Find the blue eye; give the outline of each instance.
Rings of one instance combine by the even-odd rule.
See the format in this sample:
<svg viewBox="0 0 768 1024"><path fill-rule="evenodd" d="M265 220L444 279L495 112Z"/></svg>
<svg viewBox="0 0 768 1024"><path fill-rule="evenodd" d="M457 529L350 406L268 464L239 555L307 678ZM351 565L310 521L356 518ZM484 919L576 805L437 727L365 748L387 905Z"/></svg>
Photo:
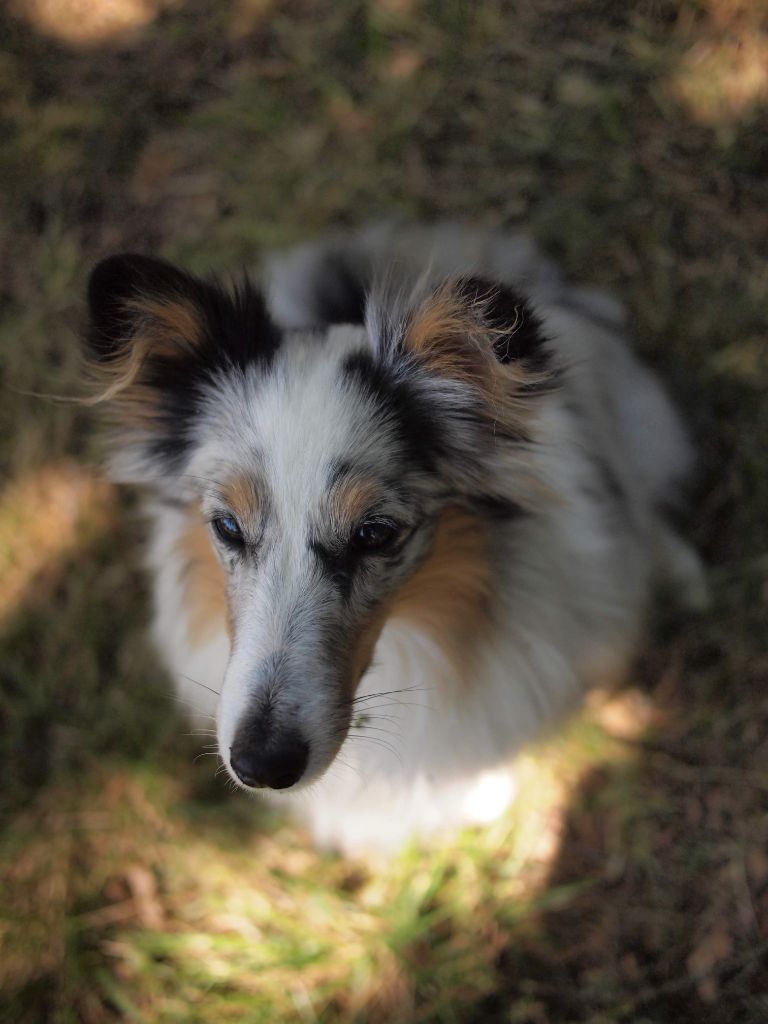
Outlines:
<svg viewBox="0 0 768 1024"><path fill-rule="evenodd" d="M230 545L239 545L243 543L243 536L239 525L234 517L229 515L225 515L213 519L213 525L215 530L221 540Z"/></svg>

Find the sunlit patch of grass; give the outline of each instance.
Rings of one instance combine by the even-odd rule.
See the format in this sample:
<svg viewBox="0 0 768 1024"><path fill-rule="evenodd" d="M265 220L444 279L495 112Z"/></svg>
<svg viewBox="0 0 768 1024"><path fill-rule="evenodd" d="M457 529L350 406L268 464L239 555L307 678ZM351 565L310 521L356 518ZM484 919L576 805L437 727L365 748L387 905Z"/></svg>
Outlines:
<svg viewBox="0 0 768 1024"><path fill-rule="evenodd" d="M60 41L81 46L91 46L113 42L124 42L139 30L150 24L157 14L160 4L154 0L16 0L11 4L15 13L29 21L36 29Z"/></svg>
<svg viewBox="0 0 768 1024"><path fill-rule="evenodd" d="M4 581L0 595L0 621L26 599L29 588L41 583L40 577L57 571L63 558L71 554L89 534L105 527L114 505L114 495L110 487L93 472L71 462L54 464L36 469L10 483L0 495L0 575Z"/></svg>
<svg viewBox="0 0 768 1024"><path fill-rule="evenodd" d="M709 0L703 5L705 25L696 24L690 32L691 44L680 60L679 66L670 78L670 89L697 121L719 128L726 139L732 137L734 122L746 121L756 116L768 103L768 21L763 4L734 3L729 0Z"/></svg>
<svg viewBox="0 0 768 1024"><path fill-rule="evenodd" d="M415 847L388 862L345 861L313 852L299 832L270 815L259 818L250 802L236 796L223 805L200 805L194 795L201 768L177 767L173 777L144 769L104 769L81 780L77 790L53 788L16 818L2 853L0 978L27 991L36 978L57 977L61 997L74 1007L90 1004L93 1020L108 1020L111 1008L140 1020L213 1022L247 1020L400 1021L454 1021L497 986L497 960L515 932L526 933L531 916L564 908L590 884L589 879L547 887L547 877L559 847L570 795L586 768L612 760L629 761L627 750L586 718L571 727L566 737L519 761L519 799L506 819L425 850Z"/></svg>

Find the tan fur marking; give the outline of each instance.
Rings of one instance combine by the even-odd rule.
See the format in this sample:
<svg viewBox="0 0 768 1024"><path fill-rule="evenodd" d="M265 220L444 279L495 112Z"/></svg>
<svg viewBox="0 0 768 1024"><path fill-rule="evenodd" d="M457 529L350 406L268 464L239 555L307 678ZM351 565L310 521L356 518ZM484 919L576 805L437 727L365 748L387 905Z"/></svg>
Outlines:
<svg viewBox="0 0 768 1024"><path fill-rule="evenodd" d="M425 299L413 317L406 334L405 345L433 373L469 386L480 400L489 421L498 423L506 429L525 436L535 406L521 393L524 386L540 382L546 375L533 373L514 363L500 363L493 350L495 330L486 323L484 302L469 302L458 294L455 283L450 282Z"/></svg>
<svg viewBox="0 0 768 1024"><path fill-rule="evenodd" d="M349 478L344 480L334 487L329 497L330 513L334 521L343 524L353 524L358 522L371 507L380 493L380 489L376 482L371 480Z"/></svg>
<svg viewBox="0 0 768 1024"><path fill-rule="evenodd" d="M146 297L134 300L126 304L127 309L137 314L146 330L153 334L157 345L167 347L167 351L158 354L172 356L184 351L185 346L195 347L201 344L204 333L204 328L199 311L193 304L183 299L154 299Z"/></svg>
<svg viewBox="0 0 768 1024"><path fill-rule="evenodd" d="M368 668L372 659L374 649L388 616L388 609L386 605L377 610L371 619L364 627L358 636L355 646L350 658L348 678L350 686L350 698L356 689L362 676Z"/></svg>
<svg viewBox="0 0 768 1024"><path fill-rule="evenodd" d="M491 569L485 529L477 517L458 509L451 509L444 514L438 526L430 555L399 593L391 610L391 617L411 622L430 633L444 647L452 651L459 660L466 651L466 641L480 637L486 624L491 582Z"/></svg>
<svg viewBox="0 0 768 1024"><path fill-rule="evenodd" d="M467 306L451 288L446 286L436 292L420 307L409 326L406 338L406 347L428 364L430 369L439 375L466 380L481 386L489 368L482 343L478 336L479 320L472 312L473 307Z"/></svg>
<svg viewBox="0 0 768 1024"><path fill-rule="evenodd" d="M359 523L380 495L380 486L375 480L351 477L342 480L334 486L327 499L327 511L332 520L343 531ZM375 646L387 617L388 609L385 605L376 611L371 618L360 630L348 655L348 671L345 676L348 687L347 696L352 696L362 676L369 666Z"/></svg>
<svg viewBox="0 0 768 1024"><path fill-rule="evenodd" d="M261 501L256 479L248 474L242 474L230 479L222 489L222 495L233 511L242 527L249 528L255 532L260 520L260 511Z"/></svg>
<svg viewBox="0 0 768 1024"><path fill-rule="evenodd" d="M178 543L178 550L186 562L183 579L185 587L185 607L187 614L188 640L191 646L195 647L211 640L224 624L231 639L232 635L232 623L228 604L225 574L214 552L204 522L195 516L190 516L189 526Z"/></svg>
<svg viewBox="0 0 768 1024"><path fill-rule="evenodd" d="M97 394L85 400L87 404L94 405L114 399L119 420L127 425L150 430L154 424L158 396L155 390L141 383L141 370L150 355L169 359L180 358L203 342L203 327L199 313L193 305L184 299L157 299L141 297L125 303L125 311L136 318L136 325L123 353L110 361L92 366L93 376L99 388Z"/></svg>

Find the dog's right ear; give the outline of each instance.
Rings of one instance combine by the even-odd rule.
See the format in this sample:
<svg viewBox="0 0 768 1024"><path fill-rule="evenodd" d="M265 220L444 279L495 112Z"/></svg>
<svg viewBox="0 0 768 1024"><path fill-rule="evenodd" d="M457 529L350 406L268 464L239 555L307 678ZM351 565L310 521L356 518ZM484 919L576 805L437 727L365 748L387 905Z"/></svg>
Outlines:
<svg viewBox="0 0 768 1024"><path fill-rule="evenodd" d="M220 373L243 373L249 365L269 363L282 337L268 315L262 293L245 278L230 290L215 281L205 281L165 261L140 255L126 254L107 258L94 268L88 286L89 319L85 345L97 392L89 403L107 402L117 423L127 434L121 444L131 446L141 462L147 454L178 463L186 449L190 424L202 407L206 388Z"/></svg>
<svg viewBox="0 0 768 1024"><path fill-rule="evenodd" d="M88 285L88 300L90 317L86 340L87 355L98 362L113 360L123 355L137 338L142 320L146 327L152 318L164 320L169 327L171 318L175 320L173 335L179 342L185 337L191 344L201 333L198 305L202 295L203 283L165 261L137 254L127 253L109 257L100 262L91 273Z"/></svg>
<svg viewBox="0 0 768 1024"><path fill-rule="evenodd" d="M88 284L89 324L85 339L87 354L93 362L117 371L124 362L137 363L137 349L143 358L154 360L188 360L199 371L228 365L243 368L248 364L270 360L280 340L280 333L268 315L263 295L245 276L231 288L225 288L216 280L203 280L161 259L130 253L109 257L94 267Z"/></svg>

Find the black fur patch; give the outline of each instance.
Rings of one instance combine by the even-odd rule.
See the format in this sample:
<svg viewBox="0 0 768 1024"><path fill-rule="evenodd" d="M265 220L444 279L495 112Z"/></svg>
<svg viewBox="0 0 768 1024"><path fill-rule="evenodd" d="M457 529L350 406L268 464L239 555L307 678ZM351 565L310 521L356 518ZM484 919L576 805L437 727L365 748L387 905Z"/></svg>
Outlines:
<svg viewBox="0 0 768 1024"><path fill-rule="evenodd" d="M313 539L309 540L309 547L315 556L324 575L334 583L345 602L349 600L355 575L365 565L366 559L385 558L390 572L401 565L403 550L413 531L406 531L403 537L398 540L394 548L381 554L368 552L354 543L330 547Z"/></svg>
<svg viewBox="0 0 768 1024"><path fill-rule="evenodd" d="M491 521L507 523L521 518L526 515L525 510L511 500L495 495L476 495L471 500L472 507L480 514Z"/></svg>
<svg viewBox="0 0 768 1024"><path fill-rule="evenodd" d="M245 278L228 289L216 280L206 282L164 261L133 254L109 257L96 266L89 281L88 294L91 317L86 343L90 356L104 365L123 356L131 342L139 312L132 310L126 303L143 299L184 303L193 311L201 336L174 356L148 353L137 382L157 392L156 424L157 433L150 443L152 454L170 462L177 462L188 448L188 426L199 410L202 387L220 371L242 370L251 365L269 366L280 344L281 334L268 315L263 295Z"/></svg>
<svg viewBox="0 0 768 1024"><path fill-rule="evenodd" d="M88 296L91 318L87 339L90 354L97 359L107 360L121 354L129 343L136 315L126 308L126 302L143 298L187 302L197 314L203 334L202 342L190 356L194 358L195 368L202 372L229 366L243 369L249 364L270 362L280 343L280 333L269 317L263 296L245 276L228 290L218 280L204 281L165 261L134 254L125 254L107 258L96 266L89 279Z"/></svg>
<svg viewBox="0 0 768 1024"><path fill-rule="evenodd" d="M328 470L328 487L329 489L348 476L352 473L354 468L352 463L347 460L342 460L334 459L330 464Z"/></svg>
<svg viewBox="0 0 768 1024"><path fill-rule="evenodd" d="M316 541L311 541L309 546L316 558L323 572L338 588L343 599L347 601L350 596L354 571L359 561L359 554L352 549L332 549Z"/></svg>
<svg viewBox="0 0 768 1024"><path fill-rule="evenodd" d="M360 268L353 268L350 264L348 254L332 251L325 254L313 285L312 305L319 325L349 324L363 325L366 303L366 292L363 273Z"/></svg>
<svg viewBox="0 0 768 1024"><path fill-rule="evenodd" d="M551 369L551 356L547 349L540 319L532 309L527 299L508 286L494 283L478 277L461 278L458 285L460 295L470 303L478 303L484 308L486 324L495 332L494 350L500 363L520 362L532 372L545 372Z"/></svg>
<svg viewBox="0 0 768 1024"><path fill-rule="evenodd" d="M396 380L388 368L375 360L371 353L362 350L347 358L343 366L343 373L347 380L373 400L381 413L392 421L397 430L408 460L428 471L433 471L437 460L445 451L445 443L433 413L406 380Z"/></svg>

